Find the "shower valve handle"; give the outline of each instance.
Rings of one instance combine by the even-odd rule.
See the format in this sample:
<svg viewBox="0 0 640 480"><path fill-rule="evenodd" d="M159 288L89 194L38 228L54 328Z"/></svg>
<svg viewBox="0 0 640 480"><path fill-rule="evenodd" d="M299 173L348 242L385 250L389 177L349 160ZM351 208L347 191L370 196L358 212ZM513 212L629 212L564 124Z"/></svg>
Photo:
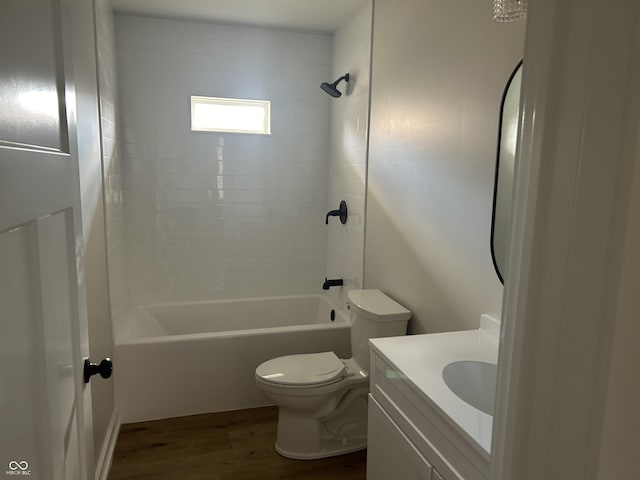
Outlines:
<svg viewBox="0 0 640 480"><path fill-rule="evenodd" d="M326 214L326 218L325 223L328 224L330 216L339 216L341 224L346 224L348 215L347 207L346 203L343 199L339 204L339 209L330 211Z"/></svg>

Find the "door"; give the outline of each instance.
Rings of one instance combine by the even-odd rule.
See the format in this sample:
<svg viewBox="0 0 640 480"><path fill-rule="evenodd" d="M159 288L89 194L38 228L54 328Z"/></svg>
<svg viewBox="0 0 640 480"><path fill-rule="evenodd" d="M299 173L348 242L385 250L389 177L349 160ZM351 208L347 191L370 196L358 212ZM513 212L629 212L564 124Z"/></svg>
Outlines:
<svg viewBox="0 0 640 480"><path fill-rule="evenodd" d="M0 474L30 476L37 479L70 480L87 478L87 438L91 437L91 422L85 419L85 390L82 378L82 358L86 353L86 311L82 281L82 242L74 111L75 102L70 64L67 7L64 0L3 0L0 6Z"/></svg>

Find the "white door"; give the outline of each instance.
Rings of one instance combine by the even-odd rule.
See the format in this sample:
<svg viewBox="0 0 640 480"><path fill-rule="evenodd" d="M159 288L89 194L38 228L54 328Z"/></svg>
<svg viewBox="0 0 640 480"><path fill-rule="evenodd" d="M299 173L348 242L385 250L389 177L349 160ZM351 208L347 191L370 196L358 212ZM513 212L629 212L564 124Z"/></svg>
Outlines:
<svg viewBox="0 0 640 480"><path fill-rule="evenodd" d="M82 359L86 345L86 318L82 280L82 245L74 109L75 101L69 61L68 14L64 0L3 0L0 4L0 476L20 475L38 479L71 480L87 478L86 432L92 429L83 412L85 390L82 378Z"/></svg>

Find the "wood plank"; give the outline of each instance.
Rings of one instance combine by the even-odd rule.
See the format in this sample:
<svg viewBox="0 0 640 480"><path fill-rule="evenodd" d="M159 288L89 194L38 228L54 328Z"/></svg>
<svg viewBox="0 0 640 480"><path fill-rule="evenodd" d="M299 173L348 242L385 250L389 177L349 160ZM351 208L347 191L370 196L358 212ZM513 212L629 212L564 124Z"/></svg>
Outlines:
<svg viewBox="0 0 640 480"><path fill-rule="evenodd" d="M123 425L116 444L109 480L157 479L168 480L180 479L235 480L286 480L293 479L324 480L328 478L335 480L364 480L366 469L366 451L324 459L308 461L286 459L277 454L274 449L277 421L277 407L272 407L259 408L177 418Z"/></svg>

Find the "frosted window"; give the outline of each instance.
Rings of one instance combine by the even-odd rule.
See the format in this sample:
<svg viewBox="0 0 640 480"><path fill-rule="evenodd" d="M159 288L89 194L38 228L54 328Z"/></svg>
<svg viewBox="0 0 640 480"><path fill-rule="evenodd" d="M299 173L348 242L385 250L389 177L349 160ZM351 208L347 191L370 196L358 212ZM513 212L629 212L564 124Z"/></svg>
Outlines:
<svg viewBox="0 0 640 480"><path fill-rule="evenodd" d="M239 133L270 134L270 101L191 96L191 131L235 132Z"/></svg>

